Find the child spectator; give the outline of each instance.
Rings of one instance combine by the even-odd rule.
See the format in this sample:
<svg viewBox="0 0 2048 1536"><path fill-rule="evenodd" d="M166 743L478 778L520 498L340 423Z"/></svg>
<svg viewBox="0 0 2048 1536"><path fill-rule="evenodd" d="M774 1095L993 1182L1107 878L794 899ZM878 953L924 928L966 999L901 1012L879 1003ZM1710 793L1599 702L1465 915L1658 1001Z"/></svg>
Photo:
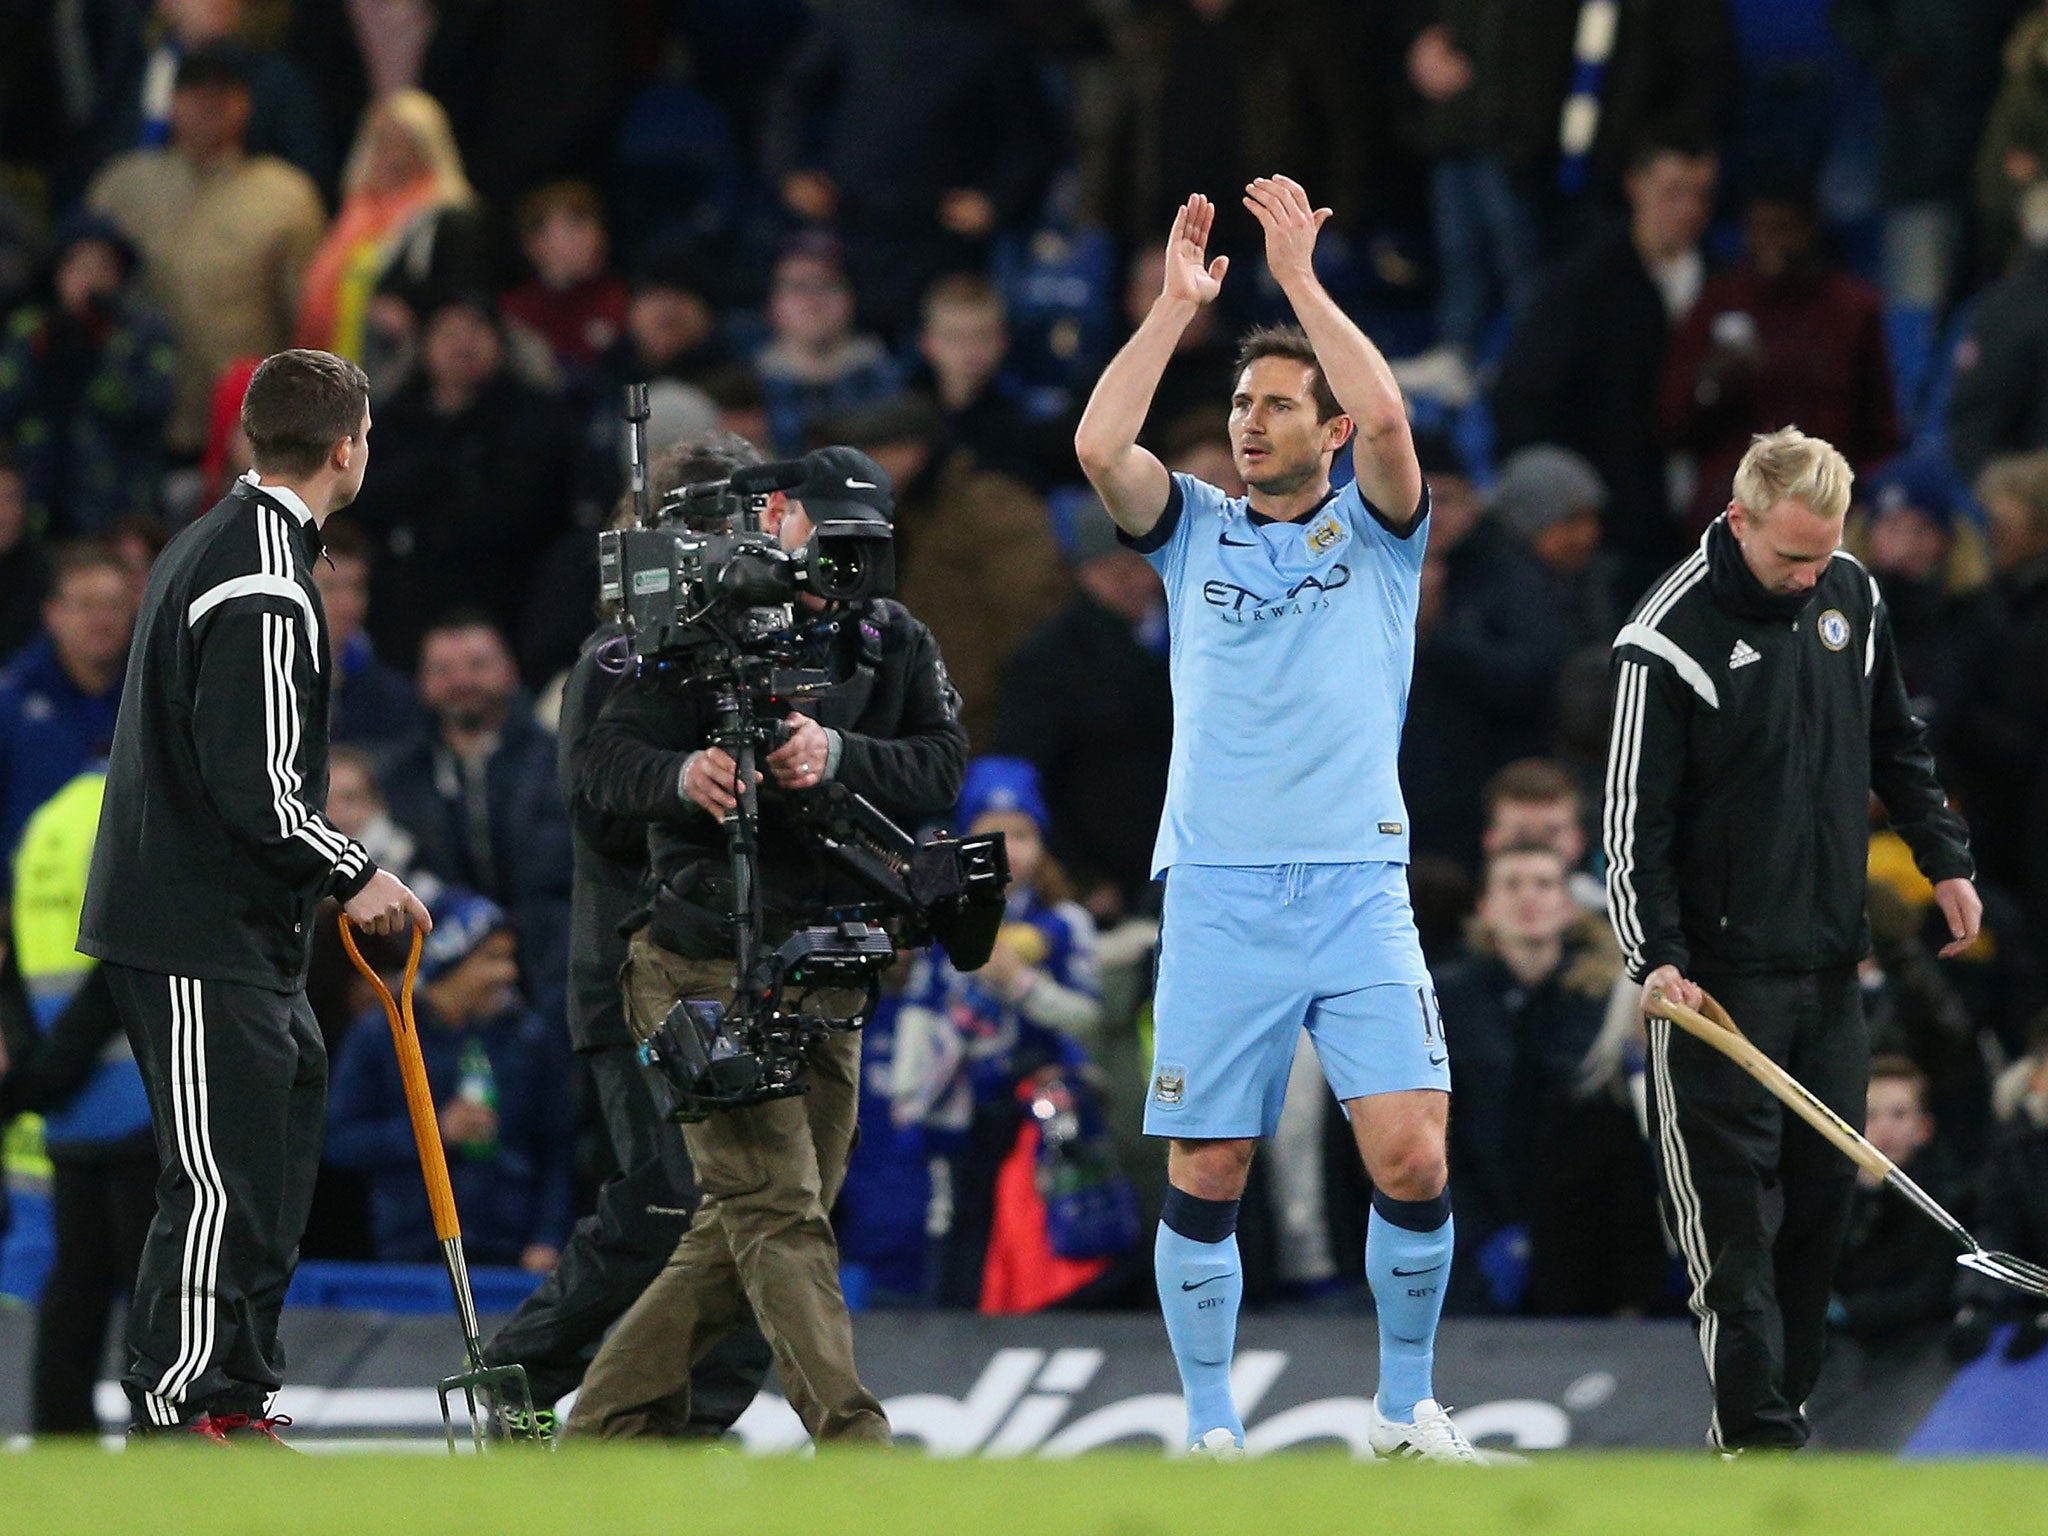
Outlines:
<svg viewBox="0 0 2048 1536"><path fill-rule="evenodd" d="M571 1124L560 1049L516 992L517 944L502 908L471 892L449 887L433 905L434 927L423 952L417 1013L420 1045L435 1103L469 1255L478 1263L511 1265L542 1274L554 1266L571 1219ZM395 1053L386 1030L365 1019L351 1029L336 1067L329 1111L328 1158L336 1166L369 1175L372 1229L379 1260L433 1263L439 1256Z"/></svg>
<svg viewBox="0 0 2048 1536"><path fill-rule="evenodd" d="M609 241L603 205L596 191L583 181L550 182L527 196L519 207L519 230L522 249L534 276L502 295L502 313L543 337L566 378L574 380L590 376L598 359L621 337L629 304L625 285L609 270Z"/></svg>
<svg viewBox="0 0 2048 1536"><path fill-rule="evenodd" d="M925 294L917 346L922 365L912 384L936 399L953 442L974 452L978 465L1017 477L1042 493L1056 483L1071 482L1078 476L1072 448L1074 422L1068 417L1036 419L1025 409L1015 382L1004 367L1011 343L1002 298L985 276L959 272L939 279Z"/></svg>
<svg viewBox="0 0 2048 1536"><path fill-rule="evenodd" d="M417 892L428 892L431 900L442 889L438 877L418 864L419 840L391 816L374 757L364 748L336 743L330 754L327 814L337 828L363 845L380 869L391 870Z"/></svg>
<svg viewBox="0 0 2048 1536"><path fill-rule="evenodd" d="M1956 1270L1952 1239L1867 1172L1858 1169L1846 1244L1838 1267L1828 1320L1843 1332L1868 1343L1885 1340L1948 1315ZM1879 1055L1871 1063L1864 1133L1874 1145L1939 1201L1951 1205L1957 1184L1947 1158L1935 1138L1936 1124L1927 1107L1928 1077L1907 1056Z"/></svg>
<svg viewBox="0 0 2048 1536"><path fill-rule="evenodd" d="M921 1127L933 1174L934 1301L941 1306L978 1306L996 1210L997 1176L1026 1122L1017 1089L1045 1068L1072 1074L1086 1063L1080 1044L1099 1021L1100 1007L1094 968L1095 926L1085 911L1071 900L1064 873L1043 848L1047 813L1035 769L1021 759L984 757L968 765L957 820L972 833L1003 832L1013 875L1005 921L987 965L965 976L937 949L918 959L897 1017L891 1094L896 1125ZM1073 1278L1075 1287L1094 1277L1097 1267Z"/></svg>
<svg viewBox="0 0 2048 1536"><path fill-rule="evenodd" d="M82 211L68 218L59 236L51 281L53 303L23 308L10 319L0 348L0 436L18 442L31 528L48 535L101 534L122 513L154 513L163 466L161 435L175 388L176 353L165 322L134 305L129 287L137 265L136 249L113 223Z"/></svg>
<svg viewBox="0 0 2048 1536"><path fill-rule="evenodd" d="M1569 891L1581 913L1596 914L1604 928L1606 908L1604 885L1589 867L1588 786L1582 785L1562 763L1551 759L1528 758L1509 763L1487 780L1482 799L1485 821L1481 847L1488 854L1519 844L1538 843L1558 853L1570 870Z"/></svg>
<svg viewBox="0 0 2048 1536"><path fill-rule="evenodd" d="M697 385L735 360L720 331L709 291L711 270L686 243L665 239L640 253L624 318L624 335L602 356L601 371L606 387L668 378ZM599 408L617 417L616 400L600 400Z"/></svg>
<svg viewBox="0 0 2048 1536"><path fill-rule="evenodd" d="M1465 955L1434 973L1447 1035L1458 1042L1452 1056L1453 1088L1461 1109L1451 1122L1450 1160L1462 1214L1452 1294L1478 1295L1489 1310L1547 1315L1604 1315L1645 1310L1658 1298L1664 1266L1648 1155L1631 1111L1605 1080L1588 1081L1621 957L1612 939L1581 924L1568 890L1566 860L1546 843L1518 842L1491 851L1476 920Z"/></svg>
<svg viewBox="0 0 2048 1536"><path fill-rule="evenodd" d="M836 243L826 236L808 235L790 244L775 264L768 301L769 340L753 364L766 397L773 447L790 458L807 450L811 428L827 414L850 410L894 396L902 387L897 368L877 337L853 331L854 297Z"/></svg>

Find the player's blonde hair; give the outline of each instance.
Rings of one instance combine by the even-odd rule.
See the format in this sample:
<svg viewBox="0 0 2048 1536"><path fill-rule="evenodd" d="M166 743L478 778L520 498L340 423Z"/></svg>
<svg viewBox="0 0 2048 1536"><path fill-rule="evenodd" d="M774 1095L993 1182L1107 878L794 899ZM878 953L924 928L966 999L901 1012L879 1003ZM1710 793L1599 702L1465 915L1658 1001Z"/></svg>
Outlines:
<svg viewBox="0 0 2048 1536"><path fill-rule="evenodd" d="M1825 440L1804 433L1794 425L1778 431L1754 435L1733 477L1734 500L1753 516L1765 516L1779 501L1795 498L1821 518L1831 521L1843 519L1850 505L1853 472L1841 452Z"/></svg>

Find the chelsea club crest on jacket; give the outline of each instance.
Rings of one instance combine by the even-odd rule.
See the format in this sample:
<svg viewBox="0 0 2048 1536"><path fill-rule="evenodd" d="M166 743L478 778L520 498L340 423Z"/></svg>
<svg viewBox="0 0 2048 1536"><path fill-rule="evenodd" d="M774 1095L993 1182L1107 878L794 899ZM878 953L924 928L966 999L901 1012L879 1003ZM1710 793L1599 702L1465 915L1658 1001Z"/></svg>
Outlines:
<svg viewBox="0 0 2048 1536"><path fill-rule="evenodd" d="M1870 794L1875 792L1929 880L1973 875L1965 824L1946 803L1922 723L1913 715L1898 664L1891 624L1876 582L1852 555L1838 550L1812 590L1771 593L1752 575L1724 518L1717 519L1695 552L1654 583L1613 643L1615 698L1604 820L1610 913L1636 979L1661 966L1702 964L1737 973L1803 972L1856 963L1868 949L1865 906Z"/></svg>

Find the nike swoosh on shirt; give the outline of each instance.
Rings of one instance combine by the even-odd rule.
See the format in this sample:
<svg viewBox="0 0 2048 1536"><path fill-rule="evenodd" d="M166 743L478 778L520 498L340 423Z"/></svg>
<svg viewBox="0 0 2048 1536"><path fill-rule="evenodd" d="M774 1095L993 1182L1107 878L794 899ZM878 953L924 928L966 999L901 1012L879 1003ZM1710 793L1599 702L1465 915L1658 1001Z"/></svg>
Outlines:
<svg viewBox="0 0 2048 1536"><path fill-rule="evenodd" d="M1245 541L1232 539L1225 533L1219 536L1222 544L1233 547L1258 547L1258 540Z"/></svg>
<svg viewBox="0 0 2048 1536"><path fill-rule="evenodd" d="M1192 1291L1228 1277L1224 1275L1209 1277L1195 1283L1183 1282L1181 1287L1182 1291Z"/></svg>
<svg viewBox="0 0 2048 1536"><path fill-rule="evenodd" d="M845 483L847 489L869 489L878 488L875 483L849 479Z"/></svg>
<svg viewBox="0 0 2048 1536"><path fill-rule="evenodd" d="M1442 1066L1447 1060L1447 1056L1437 1056L1433 1055L1428 1058L1431 1066Z"/></svg>
<svg viewBox="0 0 2048 1536"><path fill-rule="evenodd" d="M1392 1274L1396 1277L1407 1278L1428 1274L1442 1268L1441 1264L1422 1269L1414 1270L1403 1270L1397 1267L1392 1270Z"/></svg>

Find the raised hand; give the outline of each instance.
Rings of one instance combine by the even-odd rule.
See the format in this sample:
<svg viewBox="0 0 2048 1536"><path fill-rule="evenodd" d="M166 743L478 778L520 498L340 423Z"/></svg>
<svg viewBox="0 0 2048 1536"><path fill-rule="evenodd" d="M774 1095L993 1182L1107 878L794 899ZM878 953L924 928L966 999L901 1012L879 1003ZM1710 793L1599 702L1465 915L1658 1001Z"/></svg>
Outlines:
<svg viewBox="0 0 2048 1536"><path fill-rule="evenodd" d="M1248 184L1244 204L1265 230L1267 264L1275 279L1284 286L1292 279L1313 275L1313 254L1320 228L1333 216L1330 208L1313 208L1303 187L1286 176L1260 177Z"/></svg>
<svg viewBox="0 0 2048 1536"><path fill-rule="evenodd" d="M1168 240L1162 296L1170 300L1182 300L1203 306L1217 298L1228 264L1228 256L1219 256L1208 262L1205 249L1213 225L1214 207L1202 194L1195 194L1179 209Z"/></svg>

